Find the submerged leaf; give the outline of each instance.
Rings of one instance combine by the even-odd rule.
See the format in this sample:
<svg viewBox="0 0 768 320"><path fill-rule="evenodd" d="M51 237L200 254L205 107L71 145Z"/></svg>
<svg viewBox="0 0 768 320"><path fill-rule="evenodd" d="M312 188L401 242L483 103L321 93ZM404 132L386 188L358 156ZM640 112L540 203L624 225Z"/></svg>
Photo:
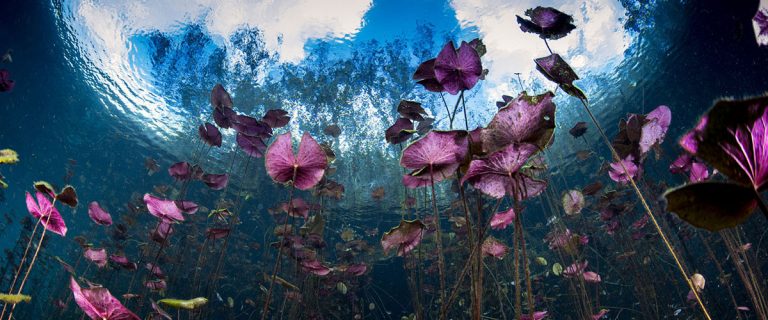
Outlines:
<svg viewBox="0 0 768 320"><path fill-rule="evenodd" d="M421 241L423 236L424 230L426 226L419 220L410 220L412 221L401 220L400 224L387 232L382 236L381 241L382 249L386 252L393 248L397 248L397 255L402 256L414 249Z"/></svg>
<svg viewBox="0 0 768 320"><path fill-rule="evenodd" d="M1 301L7 304L17 304L21 302L25 302L27 303L31 302L31 296L22 294L6 294L0 293L0 301Z"/></svg>
<svg viewBox="0 0 768 320"><path fill-rule="evenodd" d="M144 195L143 199L147 207L150 214L158 218L160 218L169 222L184 221L184 218L182 214L182 210L176 205L175 201L171 200L161 199L153 196L148 193Z"/></svg>
<svg viewBox="0 0 768 320"><path fill-rule="evenodd" d="M479 80L483 72L480 57L477 51L466 42L462 42L459 48L455 49L452 41L449 41L443 48L435 60L434 69L435 77L442 87L449 93L455 95L460 91L472 89Z"/></svg>
<svg viewBox="0 0 768 320"><path fill-rule="evenodd" d="M88 213L89 217L96 223L100 225L109 226L112 224L112 219L110 214L100 207L99 202L94 201L89 204Z"/></svg>
<svg viewBox="0 0 768 320"><path fill-rule="evenodd" d="M496 258L500 260L504 258L509 251L508 247L495 238L489 235L484 241L481 246L482 252L485 256L488 256Z"/></svg>
<svg viewBox="0 0 768 320"><path fill-rule="evenodd" d="M284 110L280 109L269 109L262 118L262 121L268 125L273 129L280 128L286 126L289 122L291 118L288 116L288 112Z"/></svg>
<svg viewBox="0 0 768 320"><path fill-rule="evenodd" d="M736 226L746 220L752 213L756 206L754 193L750 188L731 183L715 182L702 182L687 185L667 191L664 195L667 201L667 210L675 213L682 219L695 226L712 231L717 231L722 229Z"/></svg>
<svg viewBox="0 0 768 320"><path fill-rule="evenodd" d="M425 121L424 115L428 114L419 102L406 100L401 100L397 107L397 111L401 117L411 120L416 121Z"/></svg>
<svg viewBox="0 0 768 320"><path fill-rule="evenodd" d="M472 160L466 173L460 183L468 182L485 194L499 199L506 195L513 196L517 201L533 197L543 192L546 187L546 181L536 179L530 176L523 167L530 158L538 149L534 144L520 144L514 143L484 158Z"/></svg>
<svg viewBox="0 0 768 320"><path fill-rule="evenodd" d="M31 215L40 221L44 228L61 236L65 236L67 232L67 227L60 213L53 205L43 193L38 191L36 194L36 202L28 191L26 194L26 205L28 210Z"/></svg>
<svg viewBox="0 0 768 320"><path fill-rule="evenodd" d="M411 188L420 187L429 185L433 182L439 182L453 175L460 165L465 159L468 153L468 146L467 131L431 131L422 138L412 143L404 149L400 161L400 165L405 168L413 171L405 175L403 179L404 186Z"/></svg>
<svg viewBox="0 0 768 320"><path fill-rule="evenodd" d="M495 230L505 229L507 226L513 222L516 216L514 209L511 206L507 211L499 212L495 213L492 217L490 221L490 227Z"/></svg>
<svg viewBox="0 0 768 320"><path fill-rule="evenodd" d="M267 172L274 181L281 183L285 183L292 182L295 187L300 190L306 190L315 186L323 177L327 164L327 159L325 154L321 147L309 133L304 133L300 143L298 153L294 156L292 146L290 133L286 133L281 135L271 144L267 150L265 161Z"/></svg>
<svg viewBox="0 0 768 320"><path fill-rule="evenodd" d="M392 144L398 144L406 141L416 132L414 129L413 123L410 119L404 118L398 118L394 124L388 128L385 132L385 140Z"/></svg>
<svg viewBox="0 0 768 320"><path fill-rule="evenodd" d="M74 300L80 308L84 311L87 316L93 320L139 320L141 319L126 308L110 293L108 289L101 287L95 287L87 289L82 289L74 278L70 276L70 287L73 293Z"/></svg>
<svg viewBox="0 0 768 320"><path fill-rule="evenodd" d="M202 124L198 127L198 133L201 138L204 142L210 146L221 147L222 143L222 136L218 128L217 128L212 124L207 122Z"/></svg>
<svg viewBox="0 0 768 320"><path fill-rule="evenodd" d="M484 149L488 153L500 150L513 143L529 143L535 145L538 149L543 150L551 143L555 127L555 113L556 107L552 100L554 94L550 92L534 96L530 96L523 92L505 107L499 110L487 127L483 130L481 135Z"/></svg>
<svg viewBox="0 0 768 320"><path fill-rule="evenodd" d="M56 195L56 200L57 200L73 208L77 206L78 202L77 194L76 193L75 188L69 185L66 185L59 194Z"/></svg>
<svg viewBox="0 0 768 320"><path fill-rule="evenodd" d="M18 155L15 150L9 149L4 149L0 150L0 164L14 164L18 163L19 159L18 160Z"/></svg>
<svg viewBox="0 0 768 320"><path fill-rule="evenodd" d="M168 306L173 308L180 309L192 310L197 309L208 303L208 299L203 297L199 297L187 300L173 299L162 299L156 302L159 304Z"/></svg>
<svg viewBox="0 0 768 320"><path fill-rule="evenodd" d="M566 214L569 215L574 215L579 214L585 205L585 199L583 195L580 191L576 190L569 190L563 195L562 200L562 204Z"/></svg>

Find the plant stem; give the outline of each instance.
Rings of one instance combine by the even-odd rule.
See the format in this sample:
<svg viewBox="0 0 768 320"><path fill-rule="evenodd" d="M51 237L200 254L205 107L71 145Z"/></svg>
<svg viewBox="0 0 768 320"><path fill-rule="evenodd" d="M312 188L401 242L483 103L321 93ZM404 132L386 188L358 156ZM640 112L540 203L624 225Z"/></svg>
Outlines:
<svg viewBox="0 0 768 320"><path fill-rule="evenodd" d="M26 271L24 277L16 294L21 294L21 293L30 273L32 268L34 265L39 252L46 234L47 228L44 228L36 249L34 254ZM13 304L10 311L8 320L13 320L13 313L17 304ZM47 219L50 220L50 212Z"/></svg>
<svg viewBox="0 0 768 320"><path fill-rule="evenodd" d="M664 243L666 247L672 256L676 264L678 269L692 292L706 319L710 320L712 319L707 310L697 291L670 242L654 216L645 198L640 191L634 179L622 162L621 159L594 115L589 108L587 102L583 99L579 99L593 122L604 141L610 150L614 159L616 159L622 168L623 172L627 175L629 181L651 221Z"/></svg>
<svg viewBox="0 0 768 320"><path fill-rule="evenodd" d="M261 319L263 320L267 319L269 309L269 305L274 287L274 285L278 270L279 266L281 265L280 260L282 258L283 244L286 238L286 229L290 222L290 212L292 209L292 203L294 187L293 183L296 177L296 168L294 171L291 186L289 193L289 200L287 205L288 209L286 215L287 215L285 223L284 223L281 231L282 237L278 246L278 253L270 280L270 285L264 305Z"/></svg>
<svg viewBox="0 0 768 320"><path fill-rule="evenodd" d="M521 217L519 217L514 221L519 227L519 233L522 252L522 261L524 264L524 268L526 284L526 290L527 300L529 311L529 318L534 319L533 315L535 311L535 307L533 301L532 286L529 266L529 262L527 257L526 244L524 237L524 231L521 220Z"/></svg>
<svg viewBox="0 0 768 320"><path fill-rule="evenodd" d="M34 236L38 227L40 224L41 219L38 220L33 229L24 252L23 256L15 274L13 280L9 289L8 294L12 294L17 280L21 270L26 260L28 253L30 247ZM6 313L7 304L4 304L2 311L0 314L0 319L4 318L5 311Z"/></svg>
<svg viewBox="0 0 768 320"><path fill-rule="evenodd" d="M761 211L766 218L768 218L768 207L760 195L759 191L755 189L753 189L754 191L754 195L758 205Z"/></svg>
<svg viewBox="0 0 768 320"><path fill-rule="evenodd" d="M436 236L436 245L438 253L438 265L440 288L440 305L442 306L445 302L445 276L444 271L445 265L442 247L442 236L440 224L440 217L436 202L436 194L434 189L433 168L430 163L430 176L431 188L432 200L433 212L435 216Z"/></svg>

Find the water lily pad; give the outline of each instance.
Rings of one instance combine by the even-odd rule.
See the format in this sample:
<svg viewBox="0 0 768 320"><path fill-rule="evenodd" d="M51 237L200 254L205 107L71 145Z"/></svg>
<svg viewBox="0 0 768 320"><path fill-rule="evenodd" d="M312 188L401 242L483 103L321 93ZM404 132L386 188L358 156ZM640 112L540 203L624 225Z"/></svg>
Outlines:
<svg viewBox="0 0 768 320"><path fill-rule="evenodd" d="M752 213L756 206L754 194L750 188L731 183L715 182L702 182L687 185L668 191L664 195L667 200L667 210L675 213L682 219L695 226L712 231L717 231L722 229L736 226L746 220Z"/></svg>

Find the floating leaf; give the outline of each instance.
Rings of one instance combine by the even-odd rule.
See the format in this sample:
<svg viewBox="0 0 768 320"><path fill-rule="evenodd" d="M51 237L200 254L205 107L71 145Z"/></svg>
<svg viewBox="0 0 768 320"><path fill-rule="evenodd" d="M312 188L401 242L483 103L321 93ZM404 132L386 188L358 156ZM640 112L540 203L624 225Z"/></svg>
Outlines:
<svg viewBox="0 0 768 320"><path fill-rule="evenodd" d="M722 229L736 226L746 220L752 213L756 206L754 192L750 188L731 183L715 182L701 182L687 185L667 191L664 195L667 201L667 210L675 213L682 219L695 226L712 231L717 231Z"/></svg>

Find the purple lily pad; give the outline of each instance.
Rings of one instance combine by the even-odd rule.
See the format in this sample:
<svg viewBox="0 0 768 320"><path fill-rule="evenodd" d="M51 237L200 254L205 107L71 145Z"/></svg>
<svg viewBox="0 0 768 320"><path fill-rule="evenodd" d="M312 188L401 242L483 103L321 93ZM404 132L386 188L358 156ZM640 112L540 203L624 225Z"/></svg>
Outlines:
<svg viewBox="0 0 768 320"><path fill-rule="evenodd" d="M521 30L525 32L538 34L542 39L558 39L563 37L576 28L573 24L573 17L550 7L539 7L526 10L525 14L530 20L517 16L517 21L520 25Z"/></svg>
<svg viewBox="0 0 768 320"><path fill-rule="evenodd" d="M201 124L198 129L199 135L204 142L210 146L221 147L222 143L222 136L218 128L212 124L206 122L205 124Z"/></svg>
<svg viewBox="0 0 768 320"><path fill-rule="evenodd" d="M165 243L170 235L173 233L172 223L162 218L158 223L156 227L150 236L152 240L158 243Z"/></svg>
<svg viewBox="0 0 768 320"><path fill-rule="evenodd" d="M504 229L513 222L516 217L516 213L512 207L507 210L502 212L498 212L493 215L490 221L490 227L495 230L499 230Z"/></svg>
<svg viewBox="0 0 768 320"><path fill-rule="evenodd" d="M214 108L213 114L214 122L221 128L231 128L234 122L237 115L231 108Z"/></svg>
<svg viewBox="0 0 768 320"><path fill-rule="evenodd" d="M36 203L29 192L26 193L26 205L29 212L34 218L39 219L44 228L54 233L65 236L67 232L67 227L60 213L45 195L37 190L36 195Z"/></svg>
<svg viewBox="0 0 768 320"><path fill-rule="evenodd" d="M206 238L210 239L211 240L221 239L229 235L231 229L227 228L208 228L206 231Z"/></svg>
<svg viewBox="0 0 768 320"><path fill-rule="evenodd" d="M411 120L416 121L425 121L424 115L428 114L419 102L406 100L401 100L397 107L397 111L401 117Z"/></svg>
<svg viewBox="0 0 768 320"><path fill-rule="evenodd" d="M331 270L330 268L322 264L319 260L315 259L311 259L307 260L302 260L300 263L302 270L320 276L324 276L329 274Z"/></svg>
<svg viewBox="0 0 768 320"><path fill-rule="evenodd" d="M413 79L417 81L417 83L423 86L427 90L433 92L441 92L446 91L436 78L435 73L435 65L436 59L434 58L423 62L418 67L413 76Z"/></svg>
<svg viewBox="0 0 768 320"><path fill-rule="evenodd" d="M587 131L588 127L586 122L577 122L569 131L570 134L575 138L577 138L583 136Z"/></svg>
<svg viewBox="0 0 768 320"><path fill-rule="evenodd" d="M258 137L264 139L268 138L272 136L272 128L268 124L257 119L249 116L242 115L238 115L233 119L232 126L236 132L243 135L254 137Z"/></svg>
<svg viewBox="0 0 768 320"><path fill-rule="evenodd" d="M660 105L645 116L646 123L642 127L640 140L639 143L641 154L645 154L653 147L661 144L663 141L671 122L671 111L666 105Z"/></svg>
<svg viewBox="0 0 768 320"><path fill-rule="evenodd" d="M0 69L0 92L6 92L10 91L14 88L15 84L14 80L10 80L10 73L5 69Z"/></svg>
<svg viewBox="0 0 768 320"><path fill-rule="evenodd" d="M272 179L279 183L285 183L292 182L297 189L306 190L315 186L323 177L327 164L327 159L325 153L315 139L308 133L304 133L300 143L298 153L294 155L292 146L290 133L286 133L279 136L269 147L266 153L265 164L267 172Z"/></svg>
<svg viewBox="0 0 768 320"><path fill-rule="evenodd" d="M414 129L413 123L410 119L404 118L399 118L396 122L385 131L385 137L386 141L392 144L398 144L406 141L416 132Z"/></svg>
<svg viewBox="0 0 768 320"><path fill-rule="evenodd" d="M122 267L127 270L136 270L137 268L137 264L133 262L132 262L126 257L125 256L116 254L113 254L109 256L109 260Z"/></svg>
<svg viewBox="0 0 768 320"><path fill-rule="evenodd" d="M622 160L616 162L610 163L609 176L613 181L618 182L624 184L629 182L630 178L636 178L640 170L638 166L634 163L634 159L631 155L626 158Z"/></svg>
<svg viewBox="0 0 768 320"><path fill-rule="evenodd" d="M301 217L307 220L309 212L309 205L301 198L294 198L288 203L283 203L280 208L290 216L295 217Z"/></svg>
<svg viewBox="0 0 768 320"><path fill-rule="evenodd" d="M468 182L485 194L495 198L501 198L508 194L518 200L526 199L537 195L544 191L547 185L546 181L534 179L522 168L530 158L539 149L533 144L510 144L504 149L498 151L485 158L472 160L466 173L462 179L461 183Z"/></svg>
<svg viewBox="0 0 768 320"><path fill-rule="evenodd" d="M412 143L404 149L400 160L400 164L403 168L414 170L404 176L403 181L405 186L410 188L427 186L434 182L439 182L453 175L461 163L466 159L468 152L468 132L456 130L454 131L432 131L420 139Z"/></svg>
<svg viewBox="0 0 768 320"><path fill-rule="evenodd" d="M768 6L761 5L758 10L755 14L752 20L756 41L759 46L768 46ZM764 2L761 0L761 4Z"/></svg>
<svg viewBox="0 0 768 320"><path fill-rule="evenodd" d="M692 145L695 152L694 155L724 174L729 178L743 185L750 185L759 190L764 190L768 185L768 144L764 143L768 140L768 95L756 98L744 100L722 100L717 102L702 119L695 129L685 136L690 136L689 141L686 145Z"/></svg>
<svg viewBox="0 0 768 320"><path fill-rule="evenodd" d="M273 129L281 128L287 125L291 119L287 111L280 109L269 109L262 118L263 122Z"/></svg>
<svg viewBox="0 0 768 320"><path fill-rule="evenodd" d="M391 229L382 236L381 240L381 244L384 251L386 253L393 248L397 248L397 255L402 256L414 249L421 241L423 237L424 229L427 227L419 220L414 220L410 221L402 220L399 225Z"/></svg>
<svg viewBox="0 0 768 320"><path fill-rule="evenodd" d="M483 148L489 153L502 149L512 143L530 143L543 150L551 143L555 127L555 111L556 107L552 100L555 95L551 92L547 92L541 95L530 96L523 92L505 107L499 110L486 128L482 131Z"/></svg>
<svg viewBox="0 0 768 320"><path fill-rule="evenodd" d="M691 165L689 176L689 181L692 183L701 182L706 181L709 177L709 171L706 165L702 162L694 161Z"/></svg>
<svg viewBox="0 0 768 320"><path fill-rule="evenodd" d="M96 249L88 247L84 252L84 257L89 260L95 264L100 268L104 268L107 264L107 251L103 248Z"/></svg>
<svg viewBox="0 0 768 320"><path fill-rule="evenodd" d="M182 210L176 205L175 201L171 200L161 199L153 196L148 193L144 195L143 199L147 207L150 214L156 217L164 220L169 222L184 221L184 218L182 214Z"/></svg>
<svg viewBox="0 0 768 320"><path fill-rule="evenodd" d="M264 154L267 149L267 147L262 138L249 136L239 133L238 133L236 137L236 142L241 149L247 154L252 157L261 158Z"/></svg>
<svg viewBox="0 0 768 320"><path fill-rule="evenodd" d="M110 293L108 289L101 287L95 287L87 289L82 289L74 278L70 276L70 287L73 293L74 300L90 319L95 320L139 320L141 319L126 308Z"/></svg>
<svg viewBox="0 0 768 320"><path fill-rule="evenodd" d="M481 246L481 248L483 255L496 258L500 260L504 258L509 252L509 248L497 239L489 235L484 241Z"/></svg>
<svg viewBox="0 0 768 320"><path fill-rule="evenodd" d="M210 96L211 105L214 109L219 108L224 108L231 109L233 105L232 99L228 92L224 88L221 84L216 84L212 90Z"/></svg>
<svg viewBox="0 0 768 320"><path fill-rule="evenodd" d="M226 187L228 183L229 175L225 173L223 174L205 174L202 176L202 180L207 186L213 190L221 190Z"/></svg>
<svg viewBox="0 0 768 320"><path fill-rule="evenodd" d="M446 44L438 55L435 61L434 68L435 77L445 90L447 92L455 95L460 91L472 89L479 80L483 72L479 54L476 50L466 43L462 43L458 50L454 49L454 43L451 41Z"/></svg>
<svg viewBox="0 0 768 320"><path fill-rule="evenodd" d="M192 175L191 166L188 162L177 162L172 165L168 168L168 172L170 176L179 181L185 181L190 179Z"/></svg>
<svg viewBox="0 0 768 320"><path fill-rule="evenodd" d="M88 213L89 217L96 223L100 225L109 226L113 223L112 219L110 214L100 207L99 203L95 201L89 204Z"/></svg>

